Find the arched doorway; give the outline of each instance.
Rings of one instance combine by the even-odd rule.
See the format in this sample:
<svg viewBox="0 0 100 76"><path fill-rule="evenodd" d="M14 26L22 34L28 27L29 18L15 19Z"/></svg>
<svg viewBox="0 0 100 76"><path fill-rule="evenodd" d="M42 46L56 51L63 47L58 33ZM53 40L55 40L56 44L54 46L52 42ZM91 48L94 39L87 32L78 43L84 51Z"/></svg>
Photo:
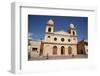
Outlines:
<svg viewBox="0 0 100 76"><path fill-rule="evenodd" d="M70 45L68 48L68 54L72 54L72 49Z"/></svg>
<svg viewBox="0 0 100 76"><path fill-rule="evenodd" d="M61 55L65 54L65 47L63 45L61 48Z"/></svg>
<svg viewBox="0 0 100 76"><path fill-rule="evenodd" d="M53 46L53 55L56 55L57 53L57 46Z"/></svg>

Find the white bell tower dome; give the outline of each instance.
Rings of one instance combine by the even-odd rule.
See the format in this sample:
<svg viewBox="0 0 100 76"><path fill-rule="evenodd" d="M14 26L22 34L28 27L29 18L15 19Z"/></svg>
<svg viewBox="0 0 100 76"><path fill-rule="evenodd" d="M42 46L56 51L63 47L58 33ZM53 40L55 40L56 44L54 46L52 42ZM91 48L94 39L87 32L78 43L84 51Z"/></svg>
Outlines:
<svg viewBox="0 0 100 76"><path fill-rule="evenodd" d="M54 25L54 22L51 18L47 23L47 25Z"/></svg>
<svg viewBox="0 0 100 76"><path fill-rule="evenodd" d="M71 28L75 28L75 27L71 22L70 27Z"/></svg>

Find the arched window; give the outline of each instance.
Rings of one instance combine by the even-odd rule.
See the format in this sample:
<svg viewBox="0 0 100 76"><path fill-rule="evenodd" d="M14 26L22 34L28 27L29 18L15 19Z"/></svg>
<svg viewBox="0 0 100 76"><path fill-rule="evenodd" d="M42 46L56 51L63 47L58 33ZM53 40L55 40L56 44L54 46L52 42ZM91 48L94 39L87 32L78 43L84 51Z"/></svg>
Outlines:
<svg viewBox="0 0 100 76"><path fill-rule="evenodd" d="M51 32L51 28L49 26L48 31L49 32Z"/></svg>
<svg viewBox="0 0 100 76"><path fill-rule="evenodd" d="M72 54L72 49L70 45L68 48L68 54Z"/></svg>
<svg viewBox="0 0 100 76"><path fill-rule="evenodd" d="M63 45L61 48L61 55L65 54L65 47Z"/></svg>
<svg viewBox="0 0 100 76"><path fill-rule="evenodd" d="M75 37L75 32L73 30L73 34Z"/></svg>
<svg viewBox="0 0 100 76"><path fill-rule="evenodd" d="M53 46L53 55L56 55L57 53L57 46Z"/></svg>

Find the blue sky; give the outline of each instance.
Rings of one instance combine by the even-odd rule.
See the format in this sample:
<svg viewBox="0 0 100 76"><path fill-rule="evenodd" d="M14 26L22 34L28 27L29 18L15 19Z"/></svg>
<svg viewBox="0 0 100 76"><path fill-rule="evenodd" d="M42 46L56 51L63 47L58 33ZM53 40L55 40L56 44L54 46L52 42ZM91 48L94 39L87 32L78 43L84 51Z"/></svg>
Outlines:
<svg viewBox="0 0 100 76"><path fill-rule="evenodd" d="M69 28L70 23L73 23L77 29L77 35L79 40L85 39L88 40L88 17L82 17L68 16L52 16L38 15L28 15L28 32L32 37L32 38L36 40L37 39L41 39L42 38L43 40L44 37L46 24L49 19L53 19L54 23L55 23L54 28L55 28L54 31L58 31L63 30L66 32L68 31L68 26Z"/></svg>

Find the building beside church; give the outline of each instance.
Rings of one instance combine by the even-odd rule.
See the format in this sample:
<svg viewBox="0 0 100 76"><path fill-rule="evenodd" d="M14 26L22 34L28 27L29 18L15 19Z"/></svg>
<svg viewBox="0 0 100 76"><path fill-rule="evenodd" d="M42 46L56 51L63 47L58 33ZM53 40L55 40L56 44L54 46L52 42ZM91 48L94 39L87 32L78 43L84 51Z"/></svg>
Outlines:
<svg viewBox="0 0 100 76"><path fill-rule="evenodd" d="M35 57L39 57L40 53L41 41L37 40L31 40L29 41L28 50L28 57L32 57L30 58Z"/></svg>
<svg viewBox="0 0 100 76"><path fill-rule="evenodd" d="M77 49L77 53L83 55L88 55L88 41L86 40L82 40L78 42Z"/></svg>

